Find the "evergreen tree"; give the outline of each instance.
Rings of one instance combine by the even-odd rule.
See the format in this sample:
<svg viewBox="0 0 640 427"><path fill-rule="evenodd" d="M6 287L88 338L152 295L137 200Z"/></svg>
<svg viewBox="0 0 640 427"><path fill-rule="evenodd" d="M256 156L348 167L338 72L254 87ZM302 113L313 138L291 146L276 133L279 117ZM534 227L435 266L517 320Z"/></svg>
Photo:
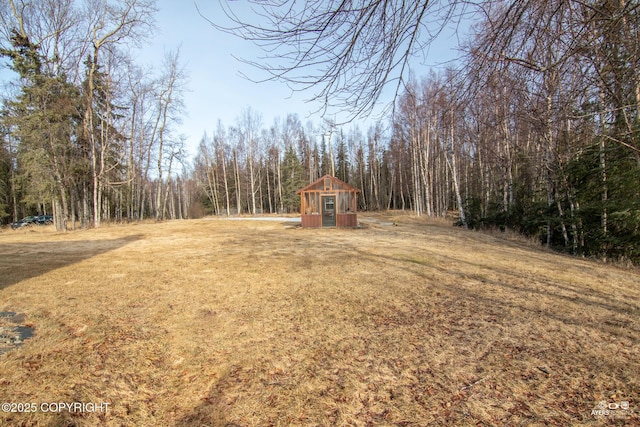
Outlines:
<svg viewBox="0 0 640 427"><path fill-rule="evenodd" d="M346 144L346 140L341 129L337 150L336 157L336 177L341 180L345 182L349 182L349 170L350 166Z"/></svg>
<svg viewBox="0 0 640 427"><path fill-rule="evenodd" d="M52 76L42 72L42 61L38 46L30 42L28 38L15 32L12 38L13 50L1 50L1 54L12 59L12 69L17 72L22 80L22 90L15 100L6 103L7 112L2 118L4 127L11 129L12 136L18 140L17 162L24 181L29 184L25 187L25 197L23 201L38 211L50 205L56 211L57 227L63 230L69 210L69 185L71 181L72 158L74 134L78 121L78 91L73 85L67 82L64 75Z"/></svg>
<svg viewBox="0 0 640 427"><path fill-rule="evenodd" d="M331 173L331 160L328 153L327 148L326 140L324 135L322 135L320 150L320 177Z"/></svg>
<svg viewBox="0 0 640 427"><path fill-rule="evenodd" d="M637 184L640 180L640 168L634 158L621 145L611 145L607 150L607 179L606 184L608 197L605 201L601 196L603 187L599 143L586 149L566 166L565 171L570 191L563 201L568 211L571 203L580 207L571 218L571 226L570 245L564 245L558 229L554 230L554 246L559 249L567 250L579 255L597 256L612 259L626 258L638 262L640 258L640 188ZM550 213L557 224L560 220L558 210ZM603 212L607 212L607 228L603 230Z"/></svg>
<svg viewBox="0 0 640 427"><path fill-rule="evenodd" d="M303 187L306 181L303 166L295 152L294 147L290 145L286 147L282 167L283 193L283 205L286 211L291 212L297 212L300 208L300 197L296 193L297 190Z"/></svg>
<svg viewBox="0 0 640 427"><path fill-rule="evenodd" d="M9 151L5 145L5 140L4 138L0 140L0 225L6 223L7 219L10 215L11 199L11 159Z"/></svg>

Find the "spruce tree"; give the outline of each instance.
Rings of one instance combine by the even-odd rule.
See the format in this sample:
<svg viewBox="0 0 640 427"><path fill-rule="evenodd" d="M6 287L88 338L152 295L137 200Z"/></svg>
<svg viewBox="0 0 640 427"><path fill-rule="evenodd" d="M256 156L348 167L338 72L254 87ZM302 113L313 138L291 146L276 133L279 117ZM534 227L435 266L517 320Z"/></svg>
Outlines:
<svg viewBox="0 0 640 427"><path fill-rule="evenodd" d="M11 130L11 135L18 140L17 159L18 171L21 175L22 181L26 183L24 201L27 209L40 213L44 210L54 209L57 229L66 229L66 219L69 213L69 190L74 151L73 142L78 122L78 92L74 85L67 82L65 75L53 76L43 72L43 59L39 52L39 46L33 43L26 37L15 31L11 39L13 48L0 50L1 55L11 58L12 62L11 68L21 77L22 92L14 100L6 102L6 113L2 118L4 126Z"/></svg>
<svg viewBox="0 0 640 427"><path fill-rule="evenodd" d="M299 195L296 194L296 191L305 185L304 173L304 169L292 145L286 147L284 156L282 169L283 191L283 206L287 212L297 212L300 208L300 200Z"/></svg>

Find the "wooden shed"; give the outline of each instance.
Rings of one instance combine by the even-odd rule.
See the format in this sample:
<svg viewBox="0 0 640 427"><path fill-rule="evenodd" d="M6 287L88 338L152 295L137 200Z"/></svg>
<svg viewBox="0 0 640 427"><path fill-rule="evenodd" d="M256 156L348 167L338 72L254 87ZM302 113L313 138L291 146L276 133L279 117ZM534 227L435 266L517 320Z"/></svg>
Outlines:
<svg viewBox="0 0 640 427"><path fill-rule="evenodd" d="M357 194L360 190L330 175L326 175L296 192L301 198L301 205L302 227L357 227Z"/></svg>

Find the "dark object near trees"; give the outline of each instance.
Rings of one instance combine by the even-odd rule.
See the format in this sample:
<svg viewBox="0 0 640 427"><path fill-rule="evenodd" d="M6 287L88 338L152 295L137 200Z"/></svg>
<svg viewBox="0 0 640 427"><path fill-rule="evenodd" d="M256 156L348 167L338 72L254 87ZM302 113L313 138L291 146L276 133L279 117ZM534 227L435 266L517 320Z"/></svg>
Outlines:
<svg viewBox="0 0 640 427"><path fill-rule="evenodd" d="M18 221L11 224L11 229L17 229L28 226L34 225L48 225L53 223L53 216L47 215L43 215L39 216L28 216Z"/></svg>
<svg viewBox="0 0 640 427"><path fill-rule="evenodd" d="M12 222L11 227L12 229L16 229L20 228L34 224L37 224L37 216L28 216L16 222Z"/></svg>
<svg viewBox="0 0 640 427"><path fill-rule="evenodd" d="M53 216L47 215L42 215L37 217L37 224L42 225L48 225L53 224Z"/></svg>

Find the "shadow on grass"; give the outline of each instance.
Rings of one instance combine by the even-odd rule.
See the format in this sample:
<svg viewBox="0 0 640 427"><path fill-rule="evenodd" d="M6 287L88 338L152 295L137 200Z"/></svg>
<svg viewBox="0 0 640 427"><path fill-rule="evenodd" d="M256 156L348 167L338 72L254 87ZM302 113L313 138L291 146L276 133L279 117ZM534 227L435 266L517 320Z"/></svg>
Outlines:
<svg viewBox="0 0 640 427"><path fill-rule="evenodd" d="M461 271L453 271L437 267L440 271L459 276L464 279L470 279L482 284L502 288L511 295L521 295L523 301L533 298L550 298L559 306L570 304L576 305L579 310L575 313L584 313L595 308L609 311L614 314L627 315L633 315L640 312L640 307L637 302L621 294L614 296L611 292L607 293L596 289L591 285L581 286L575 283L568 283L562 280L553 280L540 275L533 275L521 272L516 269L505 269L484 264L465 261L446 256L440 256L444 259L460 265L467 265L473 269L481 269L490 274L496 275L499 279L490 279L481 274L465 273ZM523 285L517 285L513 283L523 283Z"/></svg>
<svg viewBox="0 0 640 427"><path fill-rule="evenodd" d="M222 386L217 382L209 391L208 395L202 399L202 403L193 409L193 411L177 421L175 427L205 426L218 427L240 427L239 425L228 421L225 416L226 413L230 407L224 401ZM226 377L221 380L224 381Z"/></svg>
<svg viewBox="0 0 640 427"><path fill-rule="evenodd" d="M53 270L71 265L98 255L117 249L142 238L142 235L134 235L121 238L108 240L83 240L52 242L38 242L0 243L0 290L25 280L39 276Z"/></svg>
<svg viewBox="0 0 640 427"><path fill-rule="evenodd" d="M503 313L502 321L506 323L508 314L515 310L525 313L532 318L542 317L580 328L590 328L606 335L613 335L635 341L640 333L634 321L640 313L640 305L637 300L621 295L617 297L588 285L583 286L567 283L560 280L556 281L540 276L532 276L514 269L510 270L465 261L451 257L438 254L439 261L422 264L407 258L360 253L360 257L373 259L379 266L388 261L402 262L406 264L405 270L412 271L417 277L424 277L429 285L425 291L437 289L449 295L454 295L460 301L466 301L479 312L473 312L475 316L487 315L484 310ZM429 270L461 282L461 286L452 287L439 284L428 274ZM496 278L490 278L476 272L479 267Z"/></svg>

